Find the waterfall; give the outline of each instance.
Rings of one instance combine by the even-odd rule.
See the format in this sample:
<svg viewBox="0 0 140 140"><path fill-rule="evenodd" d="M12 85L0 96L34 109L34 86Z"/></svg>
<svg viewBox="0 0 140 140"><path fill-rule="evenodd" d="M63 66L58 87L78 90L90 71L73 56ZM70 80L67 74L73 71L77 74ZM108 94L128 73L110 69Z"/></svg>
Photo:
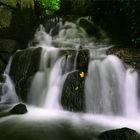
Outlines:
<svg viewBox="0 0 140 140"><path fill-rule="evenodd" d="M3 95L2 98L1 103L17 103L18 101L18 97L15 90L14 85L10 77L8 77L10 76L6 74L4 75L5 77L5 82L3 83L2 90Z"/></svg>
<svg viewBox="0 0 140 140"><path fill-rule="evenodd" d="M19 100L17 95L16 92L13 81L12 80L9 75L11 65L13 57L11 57L7 66L3 75L4 79L4 83L2 83L2 93L3 95L1 99L1 103L17 103Z"/></svg>
<svg viewBox="0 0 140 140"><path fill-rule="evenodd" d="M86 108L87 112L96 114L109 115L118 115L128 117L135 117L139 114L138 105L138 75L136 71L134 71L130 68L125 68L121 60L117 57L113 55L109 55L104 59L93 60L91 59L89 64L88 73L85 84L86 105Z"/></svg>
<svg viewBox="0 0 140 140"><path fill-rule="evenodd" d="M33 57L34 51L33 51L31 56L29 51L27 56L26 54L26 50L24 50L24 55L26 55L26 59L24 61L24 66L21 72L19 66L15 67L12 73L16 75L16 67L20 71L17 76L13 76L13 80L9 75L12 61L18 59L22 54L22 50L20 52L14 60L14 55L10 60L8 65L6 69L6 79L3 85L3 93L2 102L17 102L18 100L15 88L18 88L18 92L21 92L22 88L20 86L27 88L25 94L19 98L23 98L27 94L27 103L34 106L40 107L46 110L62 110L63 108L70 109L69 111L76 110L87 113L102 115L107 116L121 116L130 118L130 116L134 118L139 115L138 104L139 106L138 91L138 84L139 84L137 72L128 66L124 65L124 64L117 56L111 55L106 56L106 51L110 46L98 43L96 37L89 37L87 32L81 27L76 23L68 22L63 23L65 24L60 23L57 29L57 33L55 35L56 27L55 27L50 30L50 34L45 32L45 28L41 25L35 34L33 41L29 45L28 50L35 50L39 48L40 52L36 51L37 56ZM32 63L32 59L35 64L37 60L39 63L39 67L35 66L31 67ZM27 66L26 63L30 55L30 61ZM18 61L18 64L22 62L23 57L20 57L20 61ZM65 83L71 84L68 87ZM80 109L77 107L82 106ZM85 59L86 56L89 59ZM16 78L16 83L14 83ZM30 81L28 78L29 75ZM17 94L20 96L20 93ZM61 96L65 94L65 96ZM26 100L26 96L24 99ZM62 97L64 97L62 101Z"/></svg>
<svg viewBox="0 0 140 140"><path fill-rule="evenodd" d="M58 60L57 61L53 67L53 69L51 70L48 86L48 91L45 103L45 107L48 109L61 109L61 107L62 109L60 100L61 96L62 88L64 81L64 77L62 75L61 63L63 59L64 58L61 58Z"/></svg>
<svg viewBox="0 0 140 140"><path fill-rule="evenodd" d="M133 69L129 68L131 69L127 69L126 72L125 80L125 84L124 87L125 85L124 100L124 104L125 116L130 117L134 117L132 118L138 117L139 112L138 103L138 84L139 86L138 80L138 76L137 72Z"/></svg>

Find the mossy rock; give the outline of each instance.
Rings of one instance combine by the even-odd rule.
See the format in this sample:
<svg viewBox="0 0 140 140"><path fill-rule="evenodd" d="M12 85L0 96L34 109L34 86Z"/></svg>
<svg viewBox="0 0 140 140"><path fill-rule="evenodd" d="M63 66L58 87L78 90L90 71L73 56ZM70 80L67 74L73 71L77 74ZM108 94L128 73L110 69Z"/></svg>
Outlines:
<svg viewBox="0 0 140 140"><path fill-rule="evenodd" d="M140 49L133 48L129 48L117 47L113 47L107 50L107 52L108 55L111 54L115 55L119 57L121 59L126 63L132 66L137 69L140 69L140 62L139 64L140 56Z"/></svg>
<svg viewBox="0 0 140 140"><path fill-rule="evenodd" d="M1 18L0 23L0 29L7 28L9 28L11 23L12 17L12 10L10 9L5 6L1 5L0 8L0 20Z"/></svg>

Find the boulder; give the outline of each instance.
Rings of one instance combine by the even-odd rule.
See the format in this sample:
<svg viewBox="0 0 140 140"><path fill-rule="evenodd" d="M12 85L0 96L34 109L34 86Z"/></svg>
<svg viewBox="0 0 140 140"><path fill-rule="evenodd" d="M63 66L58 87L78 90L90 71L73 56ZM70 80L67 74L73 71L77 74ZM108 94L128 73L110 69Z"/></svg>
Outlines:
<svg viewBox="0 0 140 140"><path fill-rule="evenodd" d="M0 29L9 28L11 23L12 17L12 10L7 7L3 5L0 5L0 19L3 19L1 20L0 21Z"/></svg>
<svg viewBox="0 0 140 140"><path fill-rule="evenodd" d="M64 74L70 72L74 69L74 64L76 55L76 51L75 51L71 54L67 54L63 55L66 57L63 58L62 65L62 74Z"/></svg>
<svg viewBox="0 0 140 140"><path fill-rule="evenodd" d="M75 51L77 52L72 55L68 56L65 57L62 67L63 65L63 74L69 73L68 74L64 83L63 90L62 88L62 93L61 102L64 109L71 111L77 112L81 112L85 111L84 91L84 86L86 74L88 69L89 57L89 50L83 49L79 49L81 50Z"/></svg>
<svg viewBox="0 0 140 140"><path fill-rule="evenodd" d="M0 74L1 76L4 72L6 65L7 65L10 58L14 52L18 49L18 45L19 45L17 41L15 40L8 39L4 39L0 38Z"/></svg>
<svg viewBox="0 0 140 140"><path fill-rule="evenodd" d="M140 135L134 130L127 128L123 128L119 129L106 131L100 134L98 138L100 139L98 140L140 140Z"/></svg>
<svg viewBox="0 0 140 140"><path fill-rule="evenodd" d="M6 52L10 54L14 53L18 48L19 44L16 40L8 39L6 39L0 38L0 53L3 52L5 52L6 54Z"/></svg>
<svg viewBox="0 0 140 140"><path fill-rule="evenodd" d="M76 69L77 69L86 73L87 73L89 60L90 57L89 54L90 56L89 51L88 49L82 49L78 51L76 63L78 63L76 65Z"/></svg>
<svg viewBox="0 0 140 140"><path fill-rule="evenodd" d="M78 111L83 112L85 110L84 99L84 84L85 78L80 75L81 74L82 74L81 72L77 70L78 71L70 72L68 75L66 79L63 87L61 99L61 103L64 109L69 111L80 112Z"/></svg>
<svg viewBox="0 0 140 140"><path fill-rule="evenodd" d="M108 48L107 53L108 55L112 54L117 56L121 59L127 64L132 66L133 67L137 69L140 69L140 62L139 64L140 56L140 49L136 48L138 49L134 48L130 48L120 47L113 47L109 49Z"/></svg>
<svg viewBox="0 0 140 140"><path fill-rule="evenodd" d="M86 32L87 32L89 36L94 36L98 38L102 37L101 36L101 35L99 27L92 22L84 18L81 18L79 21L79 25L84 28Z"/></svg>
<svg viewBox="0 0 140 140"><path fill-rule="evenodd" d="M15 87L17 95L25 102L27 101L27 95L29 91L32 79L34 75L38 70L40 65L40 60L41 50L43 49L39 48L29 48L21 51L17 51L13 57L9 74L11 78L15 84Z"/></svg>
<svg viewBox="0 0 140 140"><path fill-rule="evenodd" d="M25 104L20 103L20 104L15 105L9 112L12 114L24 114L28 112Z"/></svg>
<svg viewBox="0 0 140 140"><path fill-rule="evenodd" d="M2 80L2 75L6 67L6 64L3 60L3 58L2 60L0 56L0 81L2 81L1 78Z"/></svg>
<svg viewBox="0 0 140 140"><path fill-rule="evenodd" d="M22 44L24 44L24 45L21 45L21 49L23 46L25 49L25 45L31 39L32 39L35 29L37 26L38 22L35 22L38 17L35 12L35 1L33 0L24 0L20 1L16 0L12 1L6 0L0 0L0 34L0 38L17 40L18 41Z"/></svg>

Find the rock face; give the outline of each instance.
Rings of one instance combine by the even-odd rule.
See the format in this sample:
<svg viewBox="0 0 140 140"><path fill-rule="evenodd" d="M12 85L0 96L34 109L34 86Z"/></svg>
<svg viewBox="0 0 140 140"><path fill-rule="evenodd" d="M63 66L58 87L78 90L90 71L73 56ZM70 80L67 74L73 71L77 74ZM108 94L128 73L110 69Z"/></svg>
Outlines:
<svg viewBox="0 0 140 140"><path fill-rule="evenodd" d="M79 50L77 56L76 65L76 69L77 69L86 73L88 69L89 57L89 50L85 49L86 50Z"/></svg>
<svg viewBox="0 0 140 140"><path fill-rule="evenodd" d="M22 0L22 2L15 0L16 1L0 0L0 19L3 19L1 20L0 21L0 32L1 32L0 36L1 38L14 39L22 43L28 41L26 40L31 38L31 32L32 32L35 25L36 24L35 19L35 12L33 8L34 3L33 0L29 0L29 1Z"/></svg>
<svg viewBox="0 0 140 140"><path fill-rule="evenodd" d="M4 39L0 38L0 63L1 69L0 70L0 74L2 74L5 68L5 67L8 63L10 57L18 48L18 42L16 40Z"/></svg>
<svg viewBox="0 0 140 140"><path fill-rule="evenodd" d="M101 42L105 43L109 43L110 41L106 33L97 25L93 22L84 18L80 18L79 23L79 25L83 28L85 28L83 29L87 32L88 36L92 37L93 38L94 36L94 41L99 41L101 44Z"/></svg>
<svg viewBox="0 0 140 140"><path fill-rule="evenodd" d="M107 52L107 54L113 54L117 56L121 59L126 63L132 66L137 69L140 69L140 62L139 64L140 56L140 49L130 48L126 48L112 47L114 48L110 48Z"/></svg>
<svg viewBox="0 0 140 140"><path fill-rule="evenodd" d="M28 112L27 108L25 107L27 106L21 103L16 105L9 111L11 114L24 114Z"/></svg>
<svg viewBox="0 0 140 140"><path fill-rule="evenodd" d="M140 135L135 131L131 129L127 128L123 128L119 129L106 131L100 134L98 138L100 139L98 140L140 140Z"/></svg>
<svg viewBox="0 0 140 140"><path fill-rule="evenodd" d="M38 71L39 67L41 51L43 49L39 48L30 48L22 51L17 51L13 57L9 74L11 78L15 84L16 91L19 97L20 98L24 101L26 101L27 97L27 94L30 87L31 81L35 73Z"/></svg>
<svg viewBox="0 0 140 140"><path fill-rule="evenodd" d="M17 49L23 49L27 47L27 43L32 37L34 33L34 31L38 23L38 22L34 21L39 17L35 14L35 8L34 10L35 5L35 1L33 0L20 0L22 1L16 0L0 0L0 79L2 75L10 57Z"/></svg>
<svg viewBox="0 0 140 140"><path fill-rule="evenodd" d="M80 71L75 71L70 73L69 73L65 81L63 88L62 94L61 101L63 108L67 110L76 112L79 111L84 111L84 78L81 78L80 73Z"/></svg>
<svg viewBox="0 0 140 140"><path fill-rule="evenodd" d="M63 87L61 101L63 108L70 111L79 112L79 111L83 112L85 110L84 91L84 86L86 74L88 67L89 58L89 54L88 50L80 50L77 52L76 61L75 59L76 63L75 65L76 70L69 72L67 76Z"/></svg>

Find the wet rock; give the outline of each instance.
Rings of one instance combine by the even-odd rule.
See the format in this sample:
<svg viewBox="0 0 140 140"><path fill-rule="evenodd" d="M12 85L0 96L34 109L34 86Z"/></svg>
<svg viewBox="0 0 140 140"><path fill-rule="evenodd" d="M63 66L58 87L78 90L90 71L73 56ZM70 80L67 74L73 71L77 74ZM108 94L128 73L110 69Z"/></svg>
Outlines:
<svg viewBox="0 0 140 140"><path fill-rule="evenodd" d="M82 71L86 73L88 69L89 57L89 50L85 49L81 49L77 51L78 50L76 50L69 52L71 51L67 50L68 53L66 54L62 54L66 57L63 58L62 65L62 73L64 74L68 72L70 72L74 70L78 70Z"/></svg>
<svg viewBox="0 0 140 140"><path fill-rule="evenodd" d="M0 20L0 38L18 40L21 44L25 44L24 45L21 45L21 49L23 46L25 49L25 45L33 36L35 29L37 26L38 22L34 22L39 20L36 20L38 17L35 12L35 8L34 10L35 5L35 1L33 0L24 0L20 1L16 0L14 1L4 0L0 0Z"/></svg>
<svg viewBox="0 0 140 140"><path fill-rule="evenodd" d="M80 18L79 23L79 25L83 28L85 28L83 29L87 32L88 36L92 37L94 40L95 41L99 41L101 44L101 42L105 43L109 43L110 41L110 40L107 35L100 27L101 26L99 26L93 22L85 18Z"/></svg>
<svg viewBox="0 0 140 140"><path fill-rule="evenodd" d="M84 106L84 81L85 83L84 77L83 77L79 74L83 74L79 71L73 71L75 72L70 72L67 77L64 84L62 92L61 103L64 109L71 111L77 112L78 111L84 111L85 107Z"/></svg>
<svg viewBox="0 0 140 140"><path fill-rule="evenodd" d="M13 57L13 60L11 66L10 73L9 73L11 78L15 84L16 91L18 96L24 101L26 102L27 96L28 91L29 93L29 89L30 87L31 81L35 73L38 71L40 62L41 48L29 48L21 51L17 51Z"/></svg>
<svg viewBox="0 0 140 140"><path fill-rule="evenodd" d="M113 47L107 50L107 52L108 55L111 54L115 55L119 57L121 59L127 64L128 64L137 69L140 69L140 62L139 64L140 56L140 49L131 48L117 47Z"/></svg>
<svg viewBox="0 0 140 140"><path fill-rule="evenodd" d="M64 74L73 70L74 68L74 64L76 53L75 51L73 54L68 54L64 55L64 57L62 63L62 74Z"/></svg>
<svg viewBox="0 0 140 140"><path fill-rule="evenodd" d="M1 58L0 56L0 82L2 78L2 75L6 67L6 64Z"/></svg>
<svg viewBox="0 0 140 140"><path fill-rule="evenodd" d="M6 39L0 38L0 53L3 52L5 52L6 54L6 52L10 54L14 53L18 48L19 44L16 40L8 39Z"/></svg>
<svg viewBox="0 0 140 140"><path fill-rule="evenodd" d="M15 105L9 112L12 114L24 114L28 112L25 104L20 103L20 104Z"/></svg>
<svg viewBox="0 0 140 140"><path fill-rule="evenodd" d="M89 51L85 49L86 50L82 49L77 51L72 55L70 55L66 57L63 66L63 74L69 73L68 74L63 87L61 101L63 108L70 111L75 111L75 112L79 111L83 111L85 110L84 97L84 86L86 74L88 69L89 57Z"/></svg>
<svg viewBox="0 0 140 140"><path fill-rule="evenodd" d="M90 57L89 54L89 50L85 49L81 49L80 51L79 49L77 56L77 60L76 69L77 69L86 73L88 69L89 57Z"/></svg>
<svg viewBox="0 0 140 140"><path fill-rule="evenodd" d="M4 0L0 0L0 3L7 6L7 7L16 8L16 6L17 2L15 1Z"/></svg>
<svg viewBox="0 0 140 140"><path fill-rule="evenodd" d="M5 39L1 39L0 37L0 74L1 76L4 72L5 68L8 63L9 60L12 55L18 48L18 42L15 40Z"/></svg>
<svg viewBox="0 0 140 140"><path fill-rule="evenodd" d="M123 128L119 129L106 131L100 134L98 138L100 139L98 140L140 140L140 135L134 130L127 128Z"/></svg>
<svg viewBox="0 0 140 140"><path fill-rule="evenodd" d="M0 23L0 29L5 28L9 28L11 23L12 17L12 10L7 7L3 5L0 5L0 20L1 18Z"/></svg>
<svg viewBox="0 0 140 140"><path fill-rule="evenodd" d="M89 36L97 36L95 37L100 38L101 35L99 27L92 22L84 18L81 18L79 21L79 25L85 29Z"/></svg>

